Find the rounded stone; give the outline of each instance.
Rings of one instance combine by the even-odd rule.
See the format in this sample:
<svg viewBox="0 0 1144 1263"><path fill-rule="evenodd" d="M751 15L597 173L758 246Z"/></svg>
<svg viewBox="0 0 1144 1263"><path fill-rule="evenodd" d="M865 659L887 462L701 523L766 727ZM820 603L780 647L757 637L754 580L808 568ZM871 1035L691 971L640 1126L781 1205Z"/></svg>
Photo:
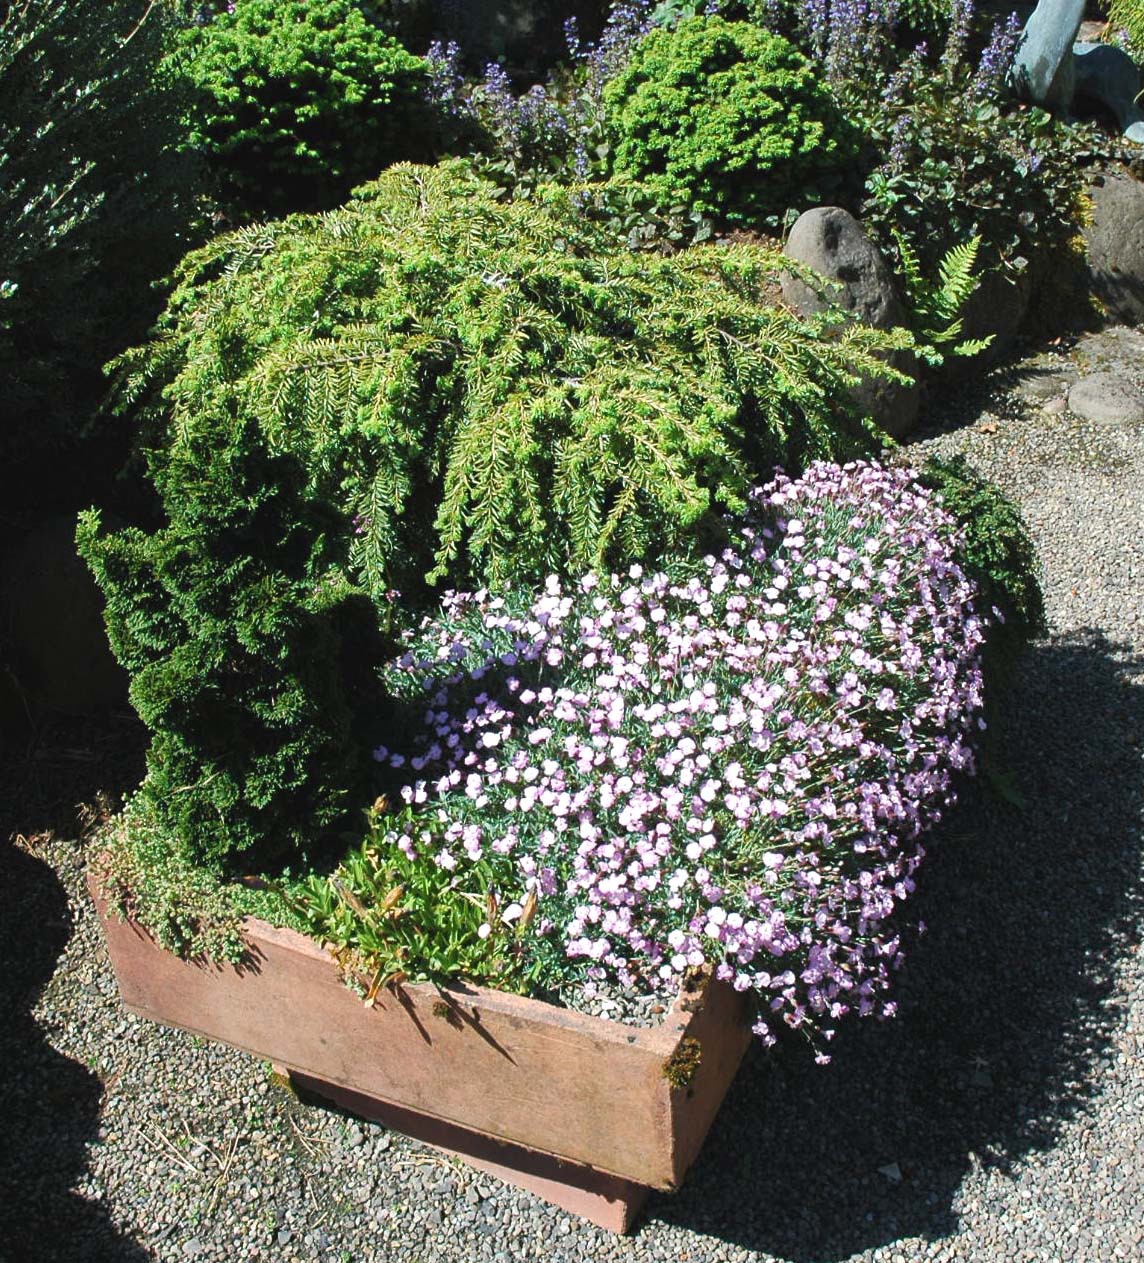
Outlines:
<svg viewBox="0 0 1144 1263"><path fill-rule="evenodd" d="M1144 184L1122 170L1108 170L1098 176L1088 190L1093 206L1093 221L1084 231L1090 287L1113 319L1130 324L1144 324Z"/></svg>
<svg viewBox="0 0 1144 1263"><path fill-rule="evenodd" d="M1070 389L1067 405L1072 412L1093 422L1111 424L1129 424L1144 423L1144 392L1118 374L1110 372L1099 372L1082 378Z"/></svg>
<svg viewBox="0 0 1144 1263"><path fill-rule="evenodd" d="M855 218L840 207L818 207L803 213L793 226L783 252L834 284L816 286L792 274L784 274L781 284L784 301L800 316L815 316L835 306L852 318L882 330L905 324L905 312L896 290L891 268ZM903 438L915 427L921 395L917 386L869 379L854 389L853 395L858 405L894 438ZM911 376L917 377L917 361L907 352L893 352L888 363Z"/></svg>
<svg viewBox="0 0 1144 1263"><path fill-rule="evenodd" d="M888 329L904 323L904 310L896 292L892 270L857 220L841 207L819 207L804 212L793 225L784 249L786 256L804 264L829 281L838 283L839 288L817 288L788 273L782 279L782 292L785 301L802 316L819 314L830 306L840 307L862 322L880 329Z"/></svg>

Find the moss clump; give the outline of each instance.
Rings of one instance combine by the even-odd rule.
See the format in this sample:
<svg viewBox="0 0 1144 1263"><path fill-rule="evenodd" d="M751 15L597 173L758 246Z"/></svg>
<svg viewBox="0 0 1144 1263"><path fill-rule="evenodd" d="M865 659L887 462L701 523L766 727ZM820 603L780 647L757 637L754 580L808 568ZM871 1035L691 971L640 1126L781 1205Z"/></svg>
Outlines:
<svg viewBox="0 0 1144 1263"><path fill-rule="evenodd" d="M684 1089L692 1083L701 1063L702 1049L698 1040L686 1036L662 1066L661 1073L674 1089Z"/></svg>
<svg viewBox="0 0 1144 1263"><path fill-rule="evenodd" d="M96 876L113 912L129 917L148 930L164 948L186 958L203 958L240 965L248 950L241 933L242 918L255 915L273 924L304 931L303 923L276 889L259 882L248 884L223 880L216 869L187 861L147 810L145 802L137 795L93 842L97 849Z"/></svg>

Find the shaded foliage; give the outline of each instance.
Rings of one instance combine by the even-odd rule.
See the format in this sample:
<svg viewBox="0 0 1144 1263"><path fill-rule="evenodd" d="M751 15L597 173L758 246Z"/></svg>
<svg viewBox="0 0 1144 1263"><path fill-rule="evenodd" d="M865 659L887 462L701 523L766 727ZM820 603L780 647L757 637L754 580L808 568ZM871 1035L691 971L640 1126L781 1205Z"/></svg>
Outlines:
<svg viewBox="0 0 1144 1263"><path fill-rule="evenodd" d="M0 13L0 232L0 456L6 493L21 497L41 487L45 464L75 444L103 388L100 365L142 335L161 304L149 288L186 251L193 213L194 166L172 152L178 102L160 87L156 73L170 31L162 11L142 0L27 0Z"/></svg>

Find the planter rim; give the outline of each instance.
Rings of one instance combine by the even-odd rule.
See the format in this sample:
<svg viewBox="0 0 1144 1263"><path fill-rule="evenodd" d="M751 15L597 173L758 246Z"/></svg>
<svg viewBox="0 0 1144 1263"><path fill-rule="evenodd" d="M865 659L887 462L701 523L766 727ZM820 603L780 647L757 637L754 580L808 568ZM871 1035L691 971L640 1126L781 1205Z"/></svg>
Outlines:
<svg viewBox="0 0 1144 1263"><path fill-rule="evenodd" d="M590 1034L596 1039L631 1046L633 1033L638 1043L654 1051L662 1050L666 1056L675 1048L690 1019L689 1008L711 983L708 973L699 980L699 986L680 990L666 1009L660 1022L650 1026L628 1025L619 1019L590 1014L538 998L468 982L462 979L439 985L431 982L402 982L400 991L431 1002L440 997L447 997L458 1004L521 1016L543 1016L545 1021L553 1025ZM336 963L330 952L312 937L287 927L276 926L258 917L246 916L241 921L242 936L248 946L255 947L261 943L272 943L287 951L322 963L336 972ZM206 967L219 967L219 963L205 957L201 963ZM361 1004L361 999L348 987L344 989ZM394 989L384 988L386 994L393 995Z"/></svg>

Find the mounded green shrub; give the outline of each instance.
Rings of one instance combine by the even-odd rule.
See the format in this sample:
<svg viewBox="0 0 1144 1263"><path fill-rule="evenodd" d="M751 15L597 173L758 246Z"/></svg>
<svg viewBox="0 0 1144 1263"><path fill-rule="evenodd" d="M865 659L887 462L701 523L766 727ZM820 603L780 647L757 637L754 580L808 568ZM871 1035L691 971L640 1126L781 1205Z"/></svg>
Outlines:
<svg viewBox="0 0 1144 1263"><path fill-rule="evenodd" d="M259 845L263 858L300 849L340 815L356 769L346 689L338 671L338 635L327 608L335 602L323 537L298 502L303 474L290 458L270 455L251 418L239 418L227 432L183 444L155 473L168 522L152 535L134 527L104 535L97 512L82 514L76 542L107 598L106 618L113 650L131 676L130 699L152 735L141 799L185 860L207 864Z"/></svg>
<svg viewBox="0 0 1144 1263"><path fill-rule="evenodd" d="M761 471L871 448L877 433L842 402L857 374L888 374L876 355L906 337L851 325L836 336L758 299L762 286L790 262L760 246L701 247L662 259L616 251L588 201L554 188L530 200L505 201L461 165L392 168L340 210L237 231L189 255L153 342L123 359L120 402L142 405L147 461L167 518L160 530L104 534L94 516L85 518L79 542L105 593L113 646L132 677L132 698L154 734L144 795L186 856L216 859L229 850L303 844L334 821L358 779L368 741L346 744L354 722L378 726L376 627L407 624L426 600L425 573L447 584L493 584L598 566L682 542L737 506Z"/></svg>
<svg viewBox="0 0 1144 1263"><path fill-rule="evenodd" d="M726 21L717 17L696 17L669 29L655 28L644 37L625 68L607 86L604 97L615 171L658 188L668 200L686 202L697 210L732 224L771 222L793 206L801 208L820 200L854 156L856 136L836 109L814 66L787 40L746 23Z"/></svg>
<svg viewBox="0 0 1144 1263"><path fill-rule="evenodd" d="M238 215L325 208L339 203L354 185L372 177L392 161L425 154L430 116L423 99L428 67L383 28L379 7L365 0L239 0L232 12L220 11L211 20L185 28L169 64L174 78L189 87L193 103L186 120L188 146L205 154L216 171L222 195Z"/></svg>

